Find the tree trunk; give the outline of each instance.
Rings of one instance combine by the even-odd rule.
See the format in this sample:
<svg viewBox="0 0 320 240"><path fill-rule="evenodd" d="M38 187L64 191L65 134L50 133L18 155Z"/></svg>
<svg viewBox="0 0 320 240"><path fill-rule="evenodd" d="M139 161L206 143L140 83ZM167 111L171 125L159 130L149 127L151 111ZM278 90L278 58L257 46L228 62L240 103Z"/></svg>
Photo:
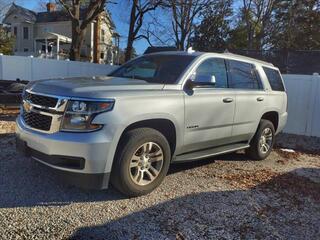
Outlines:
<svg viewBox="0 0 320 240"><path fill-rule="evenodd" d="M126 62L130 60L132 56L133 45L134 39L134 28L136 20L136 7L138 3L138 0L133 0L131 12L130 17L130 23L128 37L127 46L125 56L125 60Z"/></svg>
<svg viewBox="0 0 320 240"><path fill-rule="evenodd" d="M93 45L94 43L93 52L93 62L95 63L99 63L100 57L99 45L100 33L100 21L99 16L98 16L94 25L94 38Z"/></svg>
<svg viewBox="0 0 320 240"><path fill-rule="evenodd" d="M74 20L73 22L72 20L72 25L77 25L72 27L72 39L70 51L69 56L71 61L79 61L80 59L80 50L83 40L83 29L81 32L80 27L79 25L78 25L76 20Z"/></svg>
<svg viewBox="0 0 320 240"><path fill-rule="evenodd" d="M83 43L85 30L80 30L82 31L75 31L75 35L72 37L72 41L69 56L71 61L80 61L80 55L81 47Z"/></svg>
<svg viewBox="0 0 320 240"><path fill-rule="evenodd" d="M71 46L70 50L69 57L71 61L79 61L80 59L80 50L83 40L83 30L80 29L80 20L79 22L80 16L80 3L73 5L73 13L75 17L75 19L72 19L72 39Z"/></svg>

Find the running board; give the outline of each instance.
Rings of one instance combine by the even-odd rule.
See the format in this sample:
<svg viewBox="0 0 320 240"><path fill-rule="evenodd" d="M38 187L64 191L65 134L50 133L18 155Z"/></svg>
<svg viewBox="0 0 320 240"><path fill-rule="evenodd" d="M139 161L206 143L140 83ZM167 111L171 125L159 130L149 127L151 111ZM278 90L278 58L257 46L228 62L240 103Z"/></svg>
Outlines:
<svg viewBox="0 0 320 240"><path fill-rule="evenodd" d="M247 148L250 146L246 143L238 143L240 144L235 144L222 146L214 148L207 149L189 153L178 155L174 158L172 162L181 162L197 160L206 158L226 153L232 152L243 149Z"/></svg>

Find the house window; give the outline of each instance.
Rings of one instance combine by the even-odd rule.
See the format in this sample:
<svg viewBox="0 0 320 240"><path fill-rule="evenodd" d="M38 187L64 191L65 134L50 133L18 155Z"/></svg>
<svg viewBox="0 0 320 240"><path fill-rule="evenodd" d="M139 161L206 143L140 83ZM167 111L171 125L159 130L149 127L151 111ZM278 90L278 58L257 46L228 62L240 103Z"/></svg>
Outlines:
<svg viewBox="0 0 320 240"><path fill-rule="evenodd" d="M104 55L105 57L104 52L101 52L100 54L100 58L103 59L104 59Z"/></svg>
<svg viewBox="0 0 320 240"><path fill-rule="evenodd" d="M15 38L17 35L17 27L14 27L13 30Z"/></svg>
<svg viewBox="0 0 320 240"><path fill-rule="evenodd" d="M29 28L27 27L23 27L23 39L29 39Z"/></svg>
<svg viewBox="0 0 320 240"><path fill-rule="evenodd" d="M104 42L105 40L105 31L103 30L101 30L101 42Z"/></svg>
<svg viewBox="0 0 320 240"><path fill-rule="evenodd" d="M28 52L30 50L28 48L24 48L24 52Z"/></svg>

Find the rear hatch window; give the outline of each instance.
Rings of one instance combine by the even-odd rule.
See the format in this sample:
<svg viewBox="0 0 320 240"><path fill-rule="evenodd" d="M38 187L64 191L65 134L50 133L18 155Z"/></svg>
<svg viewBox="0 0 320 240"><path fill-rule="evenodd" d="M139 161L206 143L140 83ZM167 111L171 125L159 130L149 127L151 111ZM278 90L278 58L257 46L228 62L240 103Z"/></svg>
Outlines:
<svg viewBox="0 0 320 240"><path fill-rule="evenodd" d="M278 70L272 69L267 67L263 67L263 69L268 79L270 84L273 91L285 91L285 89L282 80L281 76Z"/></svg>

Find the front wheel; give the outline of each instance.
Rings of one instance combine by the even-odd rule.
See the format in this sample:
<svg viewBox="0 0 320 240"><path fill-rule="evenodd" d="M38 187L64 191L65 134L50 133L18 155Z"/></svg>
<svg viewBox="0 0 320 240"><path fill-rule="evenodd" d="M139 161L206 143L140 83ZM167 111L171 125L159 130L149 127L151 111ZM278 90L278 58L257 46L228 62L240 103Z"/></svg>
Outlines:
<svg viewBox="0 0 320 240"><path fill-rule="evenodd" d="M262 160L268 157L272 150L274 143L275 136L275 132L274 127L271 121L263 119L260 122L258 129L255 135L251 141L250 146L246 151L246 154L250 157L256 160Z"/></svg>
<svg viewBox="0 0 320 240"><path fill-rule="evenodd" d="M111 175L111 183L121 192L128 196L138 196L146 194L150 192L160 185L160 184L166 175L169 167L171 153L169 144L166 138L157 130L149 128L139 128L127 132L119 144Z"/></svg>

